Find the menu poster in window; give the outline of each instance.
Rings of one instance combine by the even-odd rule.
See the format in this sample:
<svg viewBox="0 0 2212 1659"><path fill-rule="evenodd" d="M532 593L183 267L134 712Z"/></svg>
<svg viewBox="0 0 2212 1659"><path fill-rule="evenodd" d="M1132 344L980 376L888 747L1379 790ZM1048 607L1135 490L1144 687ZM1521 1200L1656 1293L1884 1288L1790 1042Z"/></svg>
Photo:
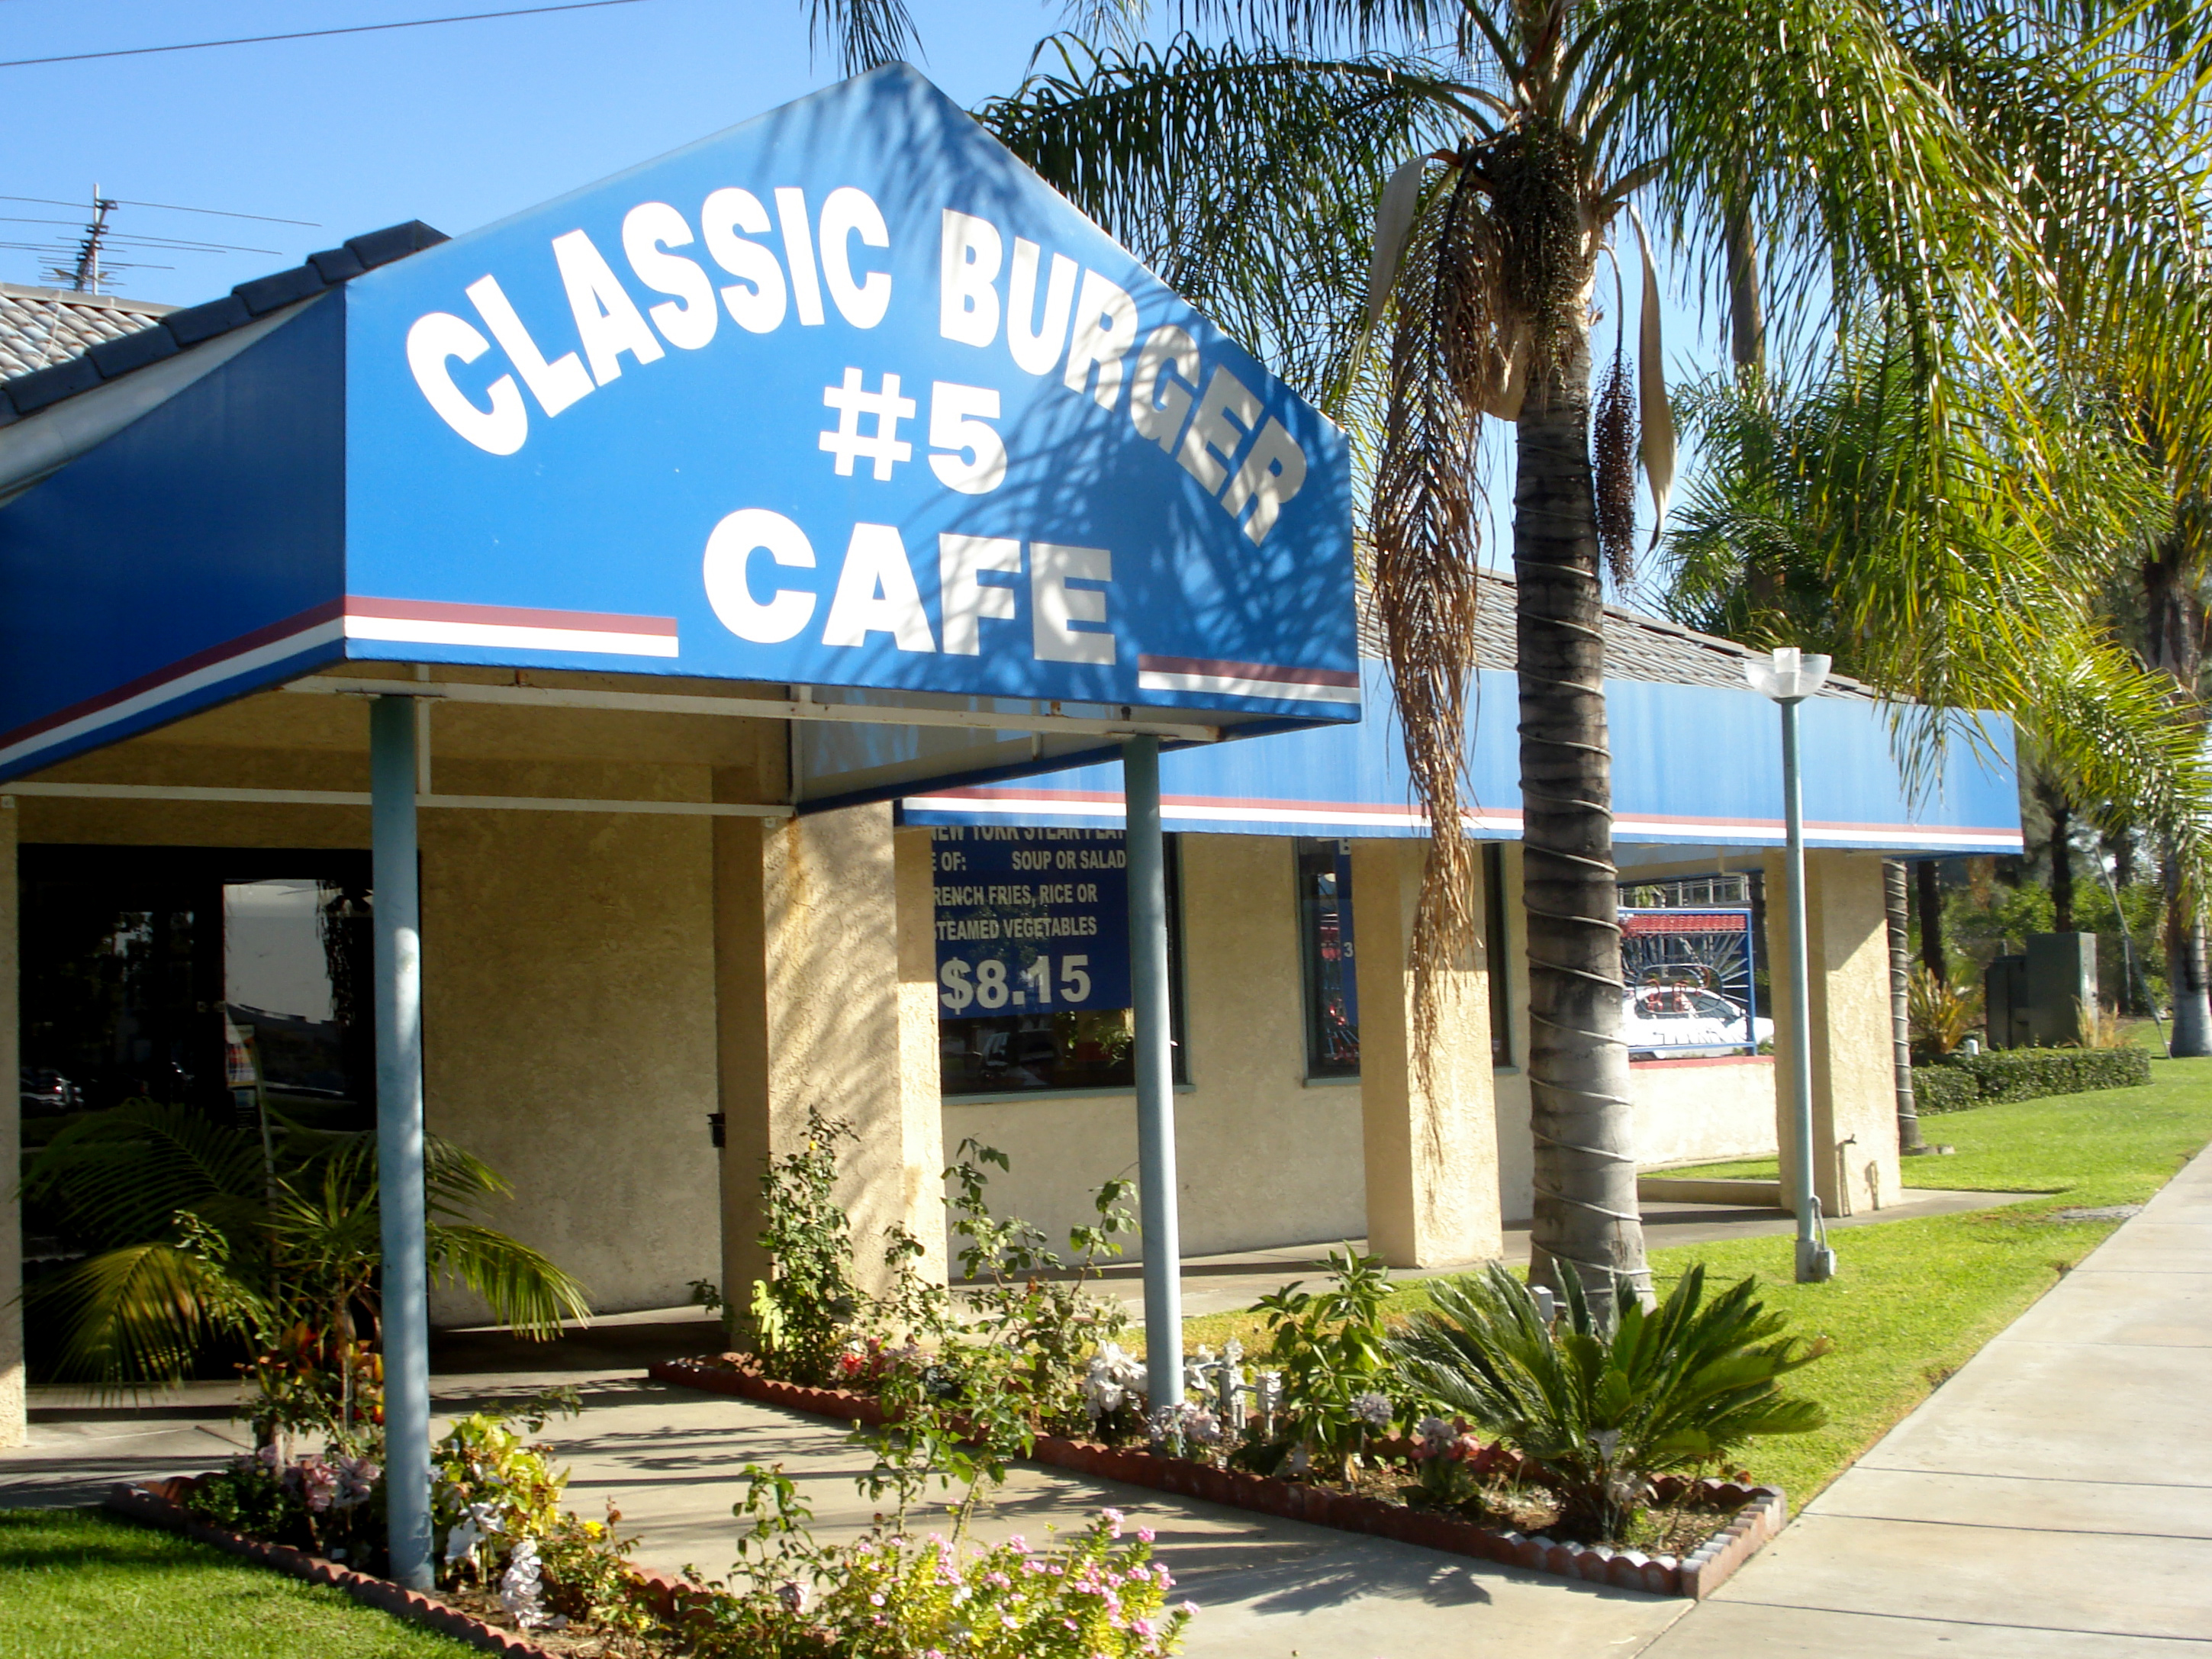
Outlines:
<svg viewBox="0 0 2212 1659"><path fill-rule="evenodd" d="M1131 1005L1125 843L1121 831L993 827L940 827L932 831L939 1016L947 1019L1066 1011L1126 1008Z"/></svg>

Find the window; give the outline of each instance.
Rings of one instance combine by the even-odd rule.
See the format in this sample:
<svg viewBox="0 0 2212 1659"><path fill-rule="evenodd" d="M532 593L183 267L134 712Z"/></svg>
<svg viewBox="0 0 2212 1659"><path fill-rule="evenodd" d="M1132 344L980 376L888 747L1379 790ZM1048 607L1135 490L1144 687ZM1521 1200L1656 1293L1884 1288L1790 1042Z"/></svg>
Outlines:
<svg viewBox="0 0 2212 1659"><path fill-rule="evenodd" d="M1488 974L1492 1057L1494 1069L1512 1066L1512 1016L1508 926L1505 908L1503 844L1487 842L1482 848L1486 963Z"/></svg>
<svg viewBox="0 0 2212 1659"><path fill-rule="evenodd" d="M1126 841L1121 831L960 826L933 830L933 875L940 1024L940 1087L947 1098L1032 1092L1120 1091L1134 1087ZM1166 868L1174 1076L1187 1080L1182 1032L1178 838L1170 836Z"/></svg>
<svg viewBox="0 0 2212 1659"><path fill-rule="evenodd" d="M264 1108L319 1127L353 1130L373 1124L374 1073L368 855L357 853L26 845L21 853L21 1067L26 1135L39 1120L142 1097L256 1117Z"/></svg>
<svg viewBox="0 0 2212 1659"><path fill-rule="evenodd" d="M1307 1049L1307 1075L1310 1078L1358 1077L1360 1070L1358 999L1349 840L1301 839L1296 843Z"/></svg>

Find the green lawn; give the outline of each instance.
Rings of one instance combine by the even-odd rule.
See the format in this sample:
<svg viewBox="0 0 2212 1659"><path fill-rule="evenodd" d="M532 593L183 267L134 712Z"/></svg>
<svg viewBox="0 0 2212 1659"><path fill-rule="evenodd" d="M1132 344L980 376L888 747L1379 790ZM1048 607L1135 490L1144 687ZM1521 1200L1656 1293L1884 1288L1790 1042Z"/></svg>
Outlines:
<svg viewBox="0 0 2212 1659"><path fill-rule="evenodd" d="M1993 1210L1855 1227L1832 1234L1839 1277L1825 1285L1793 1283L1793 1238L1784 1236L1655 1250L1651 1260L1662 1293L1693 1261L1703 1261L1712 1281L1757 1274L1771 1304L1790 1316L1795 1330L1832 1338L1835 1353L1799 1375L1801 1388L1827 1405L1831 1425L1814 1433L1754 1444L1745 1461L1758 1479L1783 1486L1802 1506L2114 1230L2115 1222L2051 1222L2051 1210L2138 1203L2148 1198L2212 1139L2212 1060L2155 1061L2150 1085L1984 1107L1925 1119L1928 1139L1956 1145L1956 1155L1905 1161L1908 1186L2035 1193L2045 1195ZM1186 1351L1236 1335L1254 1352L1267 1340L1257 1316L1231 1313L1186 1322ZM1417 1284L1393 1297L1392 1312L1410 1313L1427 1300ZM1699 1173L1757 1175L1759 1165L1712 1165Z"/></svg>
<svg viewBox="0 0 2212 1659"><path fill-rule="evenodd" d="M475 1650L355 1602L334 1589L307 1584L174 1535L132 1525L91 1510L0 1510L0 1651L13 1659L457 1659Z"/></svg>

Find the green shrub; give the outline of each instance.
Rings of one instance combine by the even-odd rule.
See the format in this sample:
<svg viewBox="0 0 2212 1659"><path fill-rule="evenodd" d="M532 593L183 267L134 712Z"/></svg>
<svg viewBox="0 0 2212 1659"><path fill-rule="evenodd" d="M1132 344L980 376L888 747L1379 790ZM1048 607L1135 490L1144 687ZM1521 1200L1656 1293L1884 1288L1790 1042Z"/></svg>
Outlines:
<svg viewBox="0 0 2212 1659"><path fill-rule="evenodd" d="M1747 1278L1706 1300L1702 1265L1692 1266L1662 1304L1650 1310L1624 1295L1610 1331L1597 1318L1573 1273L1564 1274L1565 1310L1547 1324L1527 1286L1501 1263L1479 1273L1432 1281L1431 1309L1419 1312L1389 1346L1413 1382L1443 1407L1545 1466L1561 1500L1560 1526L1569 1537L1591 1543L1620 1539L1649 1496L1652 1474L1720 1464L1752 1437L1804 1432L1824 1425L1827 1413L1817 1401L1783 1393L1782 1379L1829 1352L1829 1342L1784 1335L1785 1320L1757 1300L1758 1281Z"/></svg>
<svg viewBox="0 0 2212 1659"><path fill-rule="evenodd" d="M1916 1101L1923 1077L1937 1069L1955 1070L1972 1079L1977 1097L1956 1103L1921 1108L1929 1110L1958 1109L1963 1105L1986 1105L2106 1089L2141 1086L2150 1081L2149 1057L2143 1050L2130 1048L2021 1048L1984 1052L1976 1055L1952 1054L1938 1067L1920 1068L1915 1071Z"/></svg>
<svg viewBox="0 0 2212 1659"><path fill-rule="evenodd" d="M1913 1067L1911 1074L1916 1111L1923 1115L1960 1110L1982 1103L1978 1079L1958 1066L1948 1065L1928 1065Z"/></svg>

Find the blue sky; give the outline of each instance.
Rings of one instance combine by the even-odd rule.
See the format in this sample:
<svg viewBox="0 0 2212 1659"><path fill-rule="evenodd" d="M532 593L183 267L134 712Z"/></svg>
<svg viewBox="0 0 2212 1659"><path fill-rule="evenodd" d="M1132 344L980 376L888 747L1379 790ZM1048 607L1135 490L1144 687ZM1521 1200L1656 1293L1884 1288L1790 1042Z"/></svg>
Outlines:
<svg viewBox="0 0 2212 1659"><path fill-rule="evenodd" d="M834 54L811 54L802 0L641 0L595 10L74 64L0 69L0 95L11 138L0 167L0 195L84 202L98 189L112 198L314 222L313 228L123 207L112 222L116 234L206 239L262 252L167 252L118 246L115 258L173 268L121 270L117 291L149 300L192 304L362 232L416 217L457 235L716 131L840 78ZM538 0L237 0L210 8L150 0L0 0L0 58L18 58L492 10ZM1018 84L1037 41L1060 24L1060 0L909 0L926 52L921 67L952 97L969 106ZM1671 381L1718 357L1711 330L1670 295L1667 313ZM69 208L0 202L0 216L64 223L0 223L0 242L72 237L82 216ZM39 254L0 249L0 282L48 283ZM1492 480L1493 520L1510 500L1510 464Z"/></svg>

